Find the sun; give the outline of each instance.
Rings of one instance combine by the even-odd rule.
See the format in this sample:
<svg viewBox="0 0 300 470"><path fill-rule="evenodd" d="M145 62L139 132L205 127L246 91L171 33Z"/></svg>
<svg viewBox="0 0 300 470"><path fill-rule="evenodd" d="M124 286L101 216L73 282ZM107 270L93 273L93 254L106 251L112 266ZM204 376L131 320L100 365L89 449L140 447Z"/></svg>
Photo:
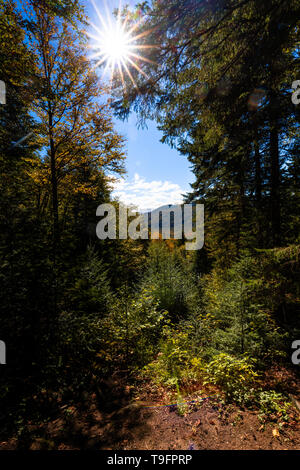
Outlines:
<svg viewBox="0 0 300 470"><path fill-rule="evenodd" d="M130 38L123 30L118 23L114 29L106 33L102 40L99 41L99 48L105 59L116 62L127 61L130 53Z"/></svg>
<svg viewBox="0 0 300 470"><path fill-rule="evenodd" d="M88 46L95 52L90 58L95 60L95 68L105 65L104 72L109 72L111 81L116 73L119 73L122 83L125 89L125 74L127 74L135 87L137 88L137 85L130 70L131 66L148 79L147 75L143 70L139 64L143 62L155 63L149 59L144 57L140 53L141 50L151 48L152 46L143 44L139 44L139 39L146 36L149 32L145 32L135 35L134 33L141 23L141 21L135 23L133 27L127 29L128 18L122 21L121 14L121 9L119 6L117 17L113 19L107 12L107 19L103 17L94 1L95 0L91 0L100 21L99 27L90 21L90 25L95 32L86 31L86 33L93 42Z"/></svg>

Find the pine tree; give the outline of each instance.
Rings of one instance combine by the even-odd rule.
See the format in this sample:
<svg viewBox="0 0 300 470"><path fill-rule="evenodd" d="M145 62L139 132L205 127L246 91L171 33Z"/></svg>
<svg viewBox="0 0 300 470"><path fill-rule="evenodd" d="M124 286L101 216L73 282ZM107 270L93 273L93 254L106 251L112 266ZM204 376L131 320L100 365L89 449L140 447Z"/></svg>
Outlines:
<svg viewBox="0 0 300 470"><path fill-rule="evenodd" d="M164 134L163 141L178 148L192 163L196 179L188 201L197 200L206 205L206 245L213 257L226 266L247 247L275 247L285 242L282 227L282 194L285 176L284 168L289 164L289 157L286 152L283 143L287 137L295 135L295 110L291 103L290 82L296 70L299 6L297 2L282 2L275 0L262 4L257 1L233 2L217 2L208 5L201 2L174 1L164 3L154 2L151 8L144 6L145 17L140 31L153 30L153 35L147 36L147 42L154 44L155 48L149 50L148 58L157 62L157 67L145 62L143 70L151 77L147 80L143 74L133 73L140 91L133 89L121 99L120 83L116 81L116 95L115 107L120 116L127 114L132 106L144 120L148 117L156 118Z"/></svg>

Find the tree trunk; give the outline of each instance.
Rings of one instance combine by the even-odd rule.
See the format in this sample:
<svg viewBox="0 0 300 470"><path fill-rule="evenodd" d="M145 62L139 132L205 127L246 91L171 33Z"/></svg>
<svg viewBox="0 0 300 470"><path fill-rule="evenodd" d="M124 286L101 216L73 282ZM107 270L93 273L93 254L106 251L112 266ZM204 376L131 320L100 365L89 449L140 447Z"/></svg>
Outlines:
<svg viewBox="0 0 300 470"><path fill-rule="evenodd" d="M279 149L279 144L278 125L277 118L273 116L271 111L270 122L270 161L271 167L270 182L271 216L271 223L272 243L273 247L280 245L281 237L281 221L280 212L281 208L280 199L280 172Z"/></svg>
<svg viewBox="0 0 300 470"><path fill-rule="evenodd" d="M58 189L56 167L55 150L53 137L52 132L52 114L49 106L49 137L50 151L51 173L51 183L52 199L53 221L53 237L54 251L56 255L56 253L59 237L59 220L58 197Z"/></svg>
<svg viewBox="0 0 300 470"><path fill-rule="evenodd" d="M261 163L261 159L259 143L259 133L257 119L257 115L254 118L254 143L253 141L254 149L254 153L255 175L255 201L257 224L257 239L258 247L262 248L263 244L262 235L262 210L261 206L262 200L262 186Z"/></svg>

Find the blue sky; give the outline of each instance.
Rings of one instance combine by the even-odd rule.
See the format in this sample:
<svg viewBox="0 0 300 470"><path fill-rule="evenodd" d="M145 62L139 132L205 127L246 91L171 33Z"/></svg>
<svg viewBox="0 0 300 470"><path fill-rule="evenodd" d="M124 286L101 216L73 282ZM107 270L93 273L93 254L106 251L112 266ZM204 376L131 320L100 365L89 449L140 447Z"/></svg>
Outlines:
<svg viewBox="0 0 300 470"><path fill-rule="evenodd" d="M127 174L125 180L118 182L114 193L123 203L136 205L142 210L153 209L162 205L180 203L182 199L181 195L190 191L190 185L193 181L193 175L190 170L188 161L175 150L160 142L162 134L157 128L155 122L147 121L148 129L138 129L136 125L136 117L133 113L126 122L115 119L116 128L126 139L127 158L126 163ZM96 4L105 17L105 3L111 13L119 4L119 0L95 0ZM93 7L91 0L85 0L86 10L92 22L100 27L101 24ZM134 5L135 0L123 0L123 3Z"/></svg>

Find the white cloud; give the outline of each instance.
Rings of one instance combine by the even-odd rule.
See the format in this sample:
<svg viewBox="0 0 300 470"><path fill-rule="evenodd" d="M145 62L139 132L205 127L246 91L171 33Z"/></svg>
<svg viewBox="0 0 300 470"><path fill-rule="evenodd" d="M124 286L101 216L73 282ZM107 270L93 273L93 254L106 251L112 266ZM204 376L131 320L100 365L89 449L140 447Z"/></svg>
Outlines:
<svg viewBox="0 0 300 470"><path fill-rule="evenodd" d="M137 206L140 211L152 210L164 205L171 204L179 204L183 202L183 198L182 196L186 191L177 184L167 181L148 181L137 173L136 173L131 181L120 179L114 185L113 197L115 197L125 204Z"/></svg>

